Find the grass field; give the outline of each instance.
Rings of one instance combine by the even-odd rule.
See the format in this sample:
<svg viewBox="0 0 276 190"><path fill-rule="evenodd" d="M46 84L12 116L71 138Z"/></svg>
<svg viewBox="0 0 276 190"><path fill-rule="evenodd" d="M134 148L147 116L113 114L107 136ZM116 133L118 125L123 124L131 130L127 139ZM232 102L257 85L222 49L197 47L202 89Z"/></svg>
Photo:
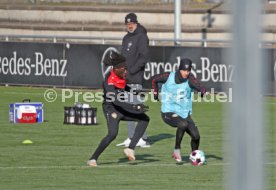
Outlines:
<svg viewBox="0 0 276 190"><path fill-rule="evenodd" d="M98 108L98 125L92 126L63 125L63 107L73 105L75 99L71 98L62 104L61 99L61 89L56 89L59 95L55 103L49 103L43 99L46 88L16 87L5 87L1 86L0 93L0 190L18 189L22 190L39 189L65 189L69 190L84 189L95 189L99 190L106 189L132 189L149 189L153 190L170 189L201 189L220 190L225 187L224 183L227 163L224 158L223 131L223 104L218 102L212 103L195 103L193 117L199 127L201 135L201 142L200 149L204 150L208 161L207 166L195 167L189 164L188 157L190 150L189 143L190 137L185 135L182 144L183 163L179 165L170 157L173 149L175 129L164 124L160 116L160 104L147 102L151 109L148 113L151 119L148 132L152 144L152 148L136 148L136 161L129 162L123 154L123 148L114 146L127 138L126 123L122 122L118 137L105 151L98 160L99 167L95 168L86 167L86 162L106 132L106 123L102 113L101 103L90 102L91 106ZM26 98L30 98L33 102L44 102L44 116L45 122L41 124L12 124L8 122L8 115L9 103L20 102ZM266 107L272 113L269 117L269 124L266 150L269 152L270 161L265 165L267 169L267 189L273 190L276 186L275 160L276 154L275 147L275 118L273 112L276 102L276 98L266 98ZM31 139L34 144L24 145L20 142L26 139Z"/></svg>

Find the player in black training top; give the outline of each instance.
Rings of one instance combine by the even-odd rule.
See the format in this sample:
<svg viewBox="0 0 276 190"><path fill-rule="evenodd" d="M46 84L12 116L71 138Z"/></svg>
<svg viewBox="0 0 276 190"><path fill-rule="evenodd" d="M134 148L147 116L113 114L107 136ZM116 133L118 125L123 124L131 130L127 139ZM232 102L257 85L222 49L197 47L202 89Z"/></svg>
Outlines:
<svg viewBox="0 0 276 190"><path fill-rule="evenodd" d="M148 109L148 107L142 104L131 104L126 102L129 102L121 97L127 97L128 90L126 84L127 65L124 57L112 50L104 59L105 66L113 66L112 70L106 77L103 84L104 94L103 108L103 112L106 118L107 122L108 131L107 135L103 138L95 151L90 158L87 163L90 166L97 166L97 160L100 155L107 147L116 137L118 133L119 125L120 120L129 121L136 121L137 123L136 129L133 137L128 147L123 150L125 154L129 160L135 160L135 155L134 150L137 143L144 133L148 125L149 121L149 117L145 113Z"/></svg>

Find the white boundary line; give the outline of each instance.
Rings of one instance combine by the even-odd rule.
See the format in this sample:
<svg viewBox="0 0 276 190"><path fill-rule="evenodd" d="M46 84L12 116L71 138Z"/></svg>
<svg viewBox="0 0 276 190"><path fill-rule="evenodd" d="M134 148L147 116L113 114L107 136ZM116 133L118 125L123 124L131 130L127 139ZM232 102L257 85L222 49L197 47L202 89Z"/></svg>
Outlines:
<svg viewBox="0 0 276 190"><path fill-rule="evenodd" d="M141 164L133 162L134 163L124 164L111 164L109 165L104 163L101 165L100 163L99 166L96 168L111 168L130 167L174 167L189 166L193 166L189 163L179 164L176 163L172 164ZM4 167L6 166L0 166L0 170L17 169L62 169L77 168L81 169L90 168L92 167L86 166L81 166L77 165L73 166L74 165L69 166L69 165L67 166L13 166L15 167L11 166ZM212 163L210 164L205 165L207 166L224 166L231 165L228 163ZM276 165L276 163L267 163L264 165Z"/></svg>

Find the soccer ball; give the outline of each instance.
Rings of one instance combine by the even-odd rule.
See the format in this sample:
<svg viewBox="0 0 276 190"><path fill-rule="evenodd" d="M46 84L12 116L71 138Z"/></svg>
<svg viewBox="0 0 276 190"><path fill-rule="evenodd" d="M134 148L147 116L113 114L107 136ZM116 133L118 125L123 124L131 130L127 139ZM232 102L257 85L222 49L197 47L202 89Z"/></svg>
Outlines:
<svg viewBox="0 0 276 190"><path fill-rule="evenodd" d="M206 160L204 152L201 150L195 150L190 154L189 158L192 164L193 165L197 166L199 165L203 165L207 164L207 160Z"/></svg>

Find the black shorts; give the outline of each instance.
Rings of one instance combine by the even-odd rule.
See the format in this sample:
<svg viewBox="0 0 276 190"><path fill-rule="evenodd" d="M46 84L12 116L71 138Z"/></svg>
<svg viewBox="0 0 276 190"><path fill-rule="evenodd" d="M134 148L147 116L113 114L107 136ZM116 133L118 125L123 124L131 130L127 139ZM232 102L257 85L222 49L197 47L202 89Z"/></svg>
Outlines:
<svg viewBox="0 0 276 190"><path fill-rule="evenodd" d="M199 137L199 133L198 129L195 124L190 115L186 118L183 118L176 114L172 112L164 113L161 112L161 114L163 121L172 127L179 128L185 131L191 136L196 138Z"/></svg>

